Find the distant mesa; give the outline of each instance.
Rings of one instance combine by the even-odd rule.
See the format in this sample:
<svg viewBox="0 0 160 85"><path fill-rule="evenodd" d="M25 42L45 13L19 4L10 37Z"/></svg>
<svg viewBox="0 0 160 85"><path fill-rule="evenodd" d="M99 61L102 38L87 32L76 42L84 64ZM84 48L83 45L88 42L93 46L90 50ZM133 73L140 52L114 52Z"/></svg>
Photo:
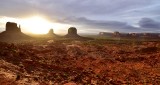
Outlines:
<svg viewBox="0 0 160 85"><path fill-rule="evenodd" d="M120 35L121 34L117 31L115 31L114 34L115 37L119 37Z"/></svg>
<svg viewBox="0 0 160 85"><path fill-rule="evenodd" d="M99 36L114 37L119 37L123 38L121 37L126 38L153 38L151 39L156 38L154 39L159 38L160 38L160 33L121 33L117 31L113 32L115 33L107 32L101 32L100 31Z"/></svg>
<svg viewBox="0 0 160 85"><path fill-rule="evenodd" d="M77 29L74 27L70 27L68 30L68 35L73 35L74 36L79 35L77 33Z"/></svg>
<svg viewBox="0 0 160 85"><path fill-rule="evenodd" d="M7 41L12 40L10 41L15 40L23 40L32 38L28 36L21 32L20 24L18 28L17 26L17 23L11 22L7 22L6 25L6 30L4 32L0 33L0 40L4 41L3 40L5 41L6 39Z"/></svg>
<svg viewBox="0 0 160 85"><path fill-rule="evenodd" d="M50 35L54 35L54 30L52 29L50 29L48 33Z"/></svg>
<svg viewBox="0 0 160 85"><path fill-rule="evenodd" d="M68 29L68 34L64 36L66 37L69 38L76 38L80 37L77 33L77 29L75 27L71 27Z"/></svg>
<svg viewBox="0 0 160 85"><path fill-rule="evenodd" d="M68 34L64 36L65 38L76 39L86 40L90 40L92 38L83 37L78 35L77 33L77 29L74 27L70 27L68 30Z"/></svg>
<svg viewBox="0 0 160 85"><path fill-rule="evenodd" d="M55 34L53 29L50 29L48 33L47 34L48 37L59 37L59 36Z"/></svg>

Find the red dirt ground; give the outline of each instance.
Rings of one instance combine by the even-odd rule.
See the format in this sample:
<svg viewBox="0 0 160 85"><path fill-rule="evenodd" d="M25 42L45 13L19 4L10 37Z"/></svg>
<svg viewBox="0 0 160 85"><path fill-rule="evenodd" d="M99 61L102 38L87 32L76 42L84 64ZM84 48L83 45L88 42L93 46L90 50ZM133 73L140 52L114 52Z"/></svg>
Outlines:
<svg viewBox="0 0 160 85"><path fill-rule="evenodd" d="M5 43L1 42L0 45L0 85L24 85L22 84L29 85L67 85L120 85L124 84L143 85L160 85L160 42L141 42L137 43L133 42L128 43L128 42L108 41L65 41L55 41L49 40L51 41L25 43L13 44Z"/></svg>

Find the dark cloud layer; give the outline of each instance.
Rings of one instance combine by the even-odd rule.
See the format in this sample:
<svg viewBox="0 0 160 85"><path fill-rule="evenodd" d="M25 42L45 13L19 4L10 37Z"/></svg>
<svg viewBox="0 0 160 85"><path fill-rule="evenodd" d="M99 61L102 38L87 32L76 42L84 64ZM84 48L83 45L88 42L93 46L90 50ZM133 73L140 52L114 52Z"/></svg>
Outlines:
<svg viewBox="0 0 160 85"><path fill-rule="evenodd" d="M149 28L160 29L160 22L158 22L150 18L142 18L139 22L140 27L148 29Z"/></svg>
<svg viewBox="0 0 160 85"><path fill-rule="evenodd" d="M109 21L95 20L90 20L84 17L77 18L75 17L69 17L71 18L67 18L60 21L58 22L64 23L68 23L76 25L81 25L85 27L88 27L94 29L98 29L96 28L101 29L105 30L103 31L107 30L105 31L109 30L116 31L120 31L124 32L125 31L129 32L130 31L134 31L134 33L137 29L138 31L141 30L137 28L127 24L126 22L113 21Z"/></svg>
<svg viewBox="0 0 160 85"><path fill-rule="evenodd" d="M33 15L42 15L46 16L52 21L61 23L65 23L73 25L80 26L82 30L85 30L85 28L96 29L106 30L117 31L130 32L134 31L135 32L148 31L154 29L155 33L160 28L159 24L160 20L156 20L160 18L160 8L159 10L160 5L160 1L158 0L1 0L0 3L0 16L14 17L16 18ZM139 25L137 26L135 28L135 25ZM148 17L149 18L144 18L144 17Z"/></svg>

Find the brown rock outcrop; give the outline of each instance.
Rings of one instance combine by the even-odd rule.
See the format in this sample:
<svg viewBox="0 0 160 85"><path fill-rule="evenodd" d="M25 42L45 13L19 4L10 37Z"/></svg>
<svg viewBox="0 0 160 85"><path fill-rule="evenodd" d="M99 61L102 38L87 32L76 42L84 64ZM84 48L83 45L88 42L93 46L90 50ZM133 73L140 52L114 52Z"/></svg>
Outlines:
<svg viewBox="0 0 160 85"><path fill-rule="evenodd" d="M50 35L54 34L54 30L52 29L50 29L48 33Z"/></svg>
<svg viewBox="0 0 160 85"><path fill-rule="evenodd" d="M77 29L74 27L70 27L68 30L68 34L64 37L71 38L76 38L80 37L77 33Z"/></svg>
<svg viewBox="0 0 160 85"><path fill-rule="evenodd" d="M75 27L71 27L68 29L68 33L69 34L65 35L65 38L75 39L86 40L90 40L92 38L83 37L78 35L77 33L77 29Z"/></svg>
<svg viewBox="0 0 160 85"><path fill-rule="evenodd" d="M77 29L74 27L70 27L68 30L68 35L73 35L74 36L79 35L77 33Z"/></svg>
<svg viewBox="0 0 160 85"><path fill-rule="evenodd" d="M16 32L21 32L21 30L18 26L17 28L17 23L11 22L7 22L6 25L6 32L13 32L11 33Z"/></svg>
<svg viewBox="0 0 160 85"><path fill-rule="evenodd" d="M54 37L59 37L59 36L55 34L53 29L50 29L48 33L47 32L47 37L53 38Z"/></svg>
<svg viewBox="0 0 160 85"><path fill-rule="evenodd" d="M30 39L32 38L28 36L21 32L21 30L20 26L18 27L17 28L17 23L11 22L7 22L6 25L6 30L4 32L0 33L0 41L9 41L22 40Z"/></svg>

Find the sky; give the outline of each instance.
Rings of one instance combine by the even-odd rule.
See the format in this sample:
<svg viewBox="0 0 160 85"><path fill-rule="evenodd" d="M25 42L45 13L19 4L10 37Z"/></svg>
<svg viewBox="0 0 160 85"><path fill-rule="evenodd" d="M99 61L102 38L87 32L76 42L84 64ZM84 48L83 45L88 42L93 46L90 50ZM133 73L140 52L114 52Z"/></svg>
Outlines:
<svg viewBox="0 0 160 85"><path fill-rule="evenodd" d="M42 28L49 30L47 29L53 28L57 34L60 33L66 33L68 29L68 28L72 26L77 28L78 29L78 33L98 34L100 32L112 32L116 31L123 32L160 32L160 0L0 0L0 31L4 31L5 29L5 25L6 21L14 21L18 23L19 23L25 19L23 18L34 16L43 16L51 25L52 23L51 27ZM28 29L27 26L22 26L25 24L21 24L22 29L25 33L29 28L30 30L27 32L31 31L31 30L28 25ZM39 28L35 26L34 30L39 30Z"/></svg>

